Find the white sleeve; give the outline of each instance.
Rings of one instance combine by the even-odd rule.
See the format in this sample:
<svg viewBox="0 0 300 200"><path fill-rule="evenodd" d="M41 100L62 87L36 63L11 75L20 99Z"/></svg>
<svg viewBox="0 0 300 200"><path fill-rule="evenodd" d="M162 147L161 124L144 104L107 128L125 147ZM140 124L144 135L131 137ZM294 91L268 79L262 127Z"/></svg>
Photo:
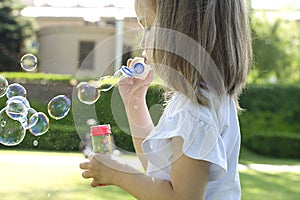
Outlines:
<svg viewBox="0 0 300 200"><path fill-rule="evenodd" d="M144 153L148 160L153 165L158 169L163 169L170 166L173 158L172 153L171 142L173 137L181 137L183 140L182 152L187 156L193 159L209 161L211 165L209 177L209 181L213 181L222 177L226 174L227 168L226 152L222 138L218 133L217 128L213 125L193 116L189 111L181 111L160 121L158 125L146 139L143 144Z"/></svg>

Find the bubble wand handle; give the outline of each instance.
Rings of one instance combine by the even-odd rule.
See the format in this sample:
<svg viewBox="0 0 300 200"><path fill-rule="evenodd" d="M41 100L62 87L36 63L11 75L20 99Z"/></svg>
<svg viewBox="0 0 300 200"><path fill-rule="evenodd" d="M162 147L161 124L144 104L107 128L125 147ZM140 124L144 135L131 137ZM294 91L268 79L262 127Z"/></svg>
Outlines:
<svg viewBox="0 0 300 200"><path fill-rule="evenodd" d="M102 87L102 83L105 79L106 80L118 77L120 78L127 77L133 77L135 78L144 80L147 76L149 72L151 69L150 65L146 65L144 62L144 58L139 57L135 57L131 62L130 66L129 67L125 66L121 66L121 68L115 72L113 76L105 76L100 78L97 89L100 89L101 92L106 92L113 88L114 86L117 82L115 82L112 84L108 88L104 88Z"/></svg>

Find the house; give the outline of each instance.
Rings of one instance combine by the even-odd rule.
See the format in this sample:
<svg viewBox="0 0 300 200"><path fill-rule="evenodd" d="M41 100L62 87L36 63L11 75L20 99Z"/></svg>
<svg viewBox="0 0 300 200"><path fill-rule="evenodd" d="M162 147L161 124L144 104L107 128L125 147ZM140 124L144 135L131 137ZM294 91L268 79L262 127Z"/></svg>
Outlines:
<svg viewBox="0 0 300 200"><path fill-rule="evenodd" d="M22 11L22 15L36 18L39 27L38 36L38 54L39 64L38 71L43 72L66 74L70 74L76 76L100 77L107 74L113 74L126 60L129 57L140 54L139 39L141 36L138 29L140 28L135 18L134 5L134 0L23 0L28 6ZM290 0L251 0L251 5L258 17L265 17L270 20L281 18L289 20L300 20L300 1Z"/></svg>
<svg viewBox="0 0 300 200"><path fill-rule="evenodd" d="M38 53L37 55L39 63L38 70L40 72L66 74L82 77L100 77L104 75L111 75L126 61L128 57L133 56L132 52L137 51L136 55L140 53L139 40L141 32L135 16L134 7L134 0L59 0L23 0L29 5L22 10L22 16L34 17L38 25L37 41L38 43Z"/></svg>

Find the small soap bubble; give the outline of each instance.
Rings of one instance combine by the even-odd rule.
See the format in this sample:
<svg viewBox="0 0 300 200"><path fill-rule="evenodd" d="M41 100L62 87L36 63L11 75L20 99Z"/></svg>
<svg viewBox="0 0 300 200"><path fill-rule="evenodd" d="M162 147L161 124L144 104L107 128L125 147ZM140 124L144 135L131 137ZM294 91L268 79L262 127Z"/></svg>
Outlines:
<svg viewBox="0 0 300 200"><path fill-rule="evenodd" d="M1 127L5 127L6 123L6 121L1 121L1 125L0 123Z"/></svg>
<svg viewBox="0 0 300 200"><path fill-rule="evenodd" d="M36 140L33 141L33 146L38 146L38 141Z"/></svg>
<svg viewBox="0 0 300 200"><path fill-rule="evenodd" d="M14 96L19 96L26 97L27 92L25 88L21 85L18 83L12 83L14 84L10 84L7 89L6 95L8 99Z"/></svg>
<svg viewBox="0 0 300 200"><path fill-rule="evenodd" d="M0 75L0 97L3 97L6 93L8 86L8 82L6 78Z"/></svg>
<svg viewBox="0 0 300 200"><path fill-rule="evenodd" d="M24 121L22 120L27 114L27 109L23 103L23 102L18 100L14 100L9 102L6 107L6 112L9 117L14 120Z"/></svg>
<svg viewBox="0 0 300 200"><path fill-rule="evenodd" d="M23 125L25 129L28 129L32 127L37 123L38 119L38 114L36 110L32 108L29 108L27 114L24 118L22 122Z"/></svg>
<svg viewBox="0 0 300 200"><path fill-rule="evenodd" d="M67 96L63 95L59 95L50 100L50 101L48 104L48 114L54 119L58 120L64 118L68 113L70 109L71 103L70 99Z"/></svg>
<svg viewBox="0 0 300 200"><path fill-rule="evenodd" d="M30 104L28 100L23 96L13 96L6 101L6 105L7 105L12 102L17 101L18 101L24 104L25 108L28 109L30 108Z"/></svg>
<svg viewBox="0 0 300 200"><path fill-rule="evenodd" d="M76 88L77 90L77 95L80 101L83 103L90 105L96 102L99 98L101 94L100 90L97 86L90 84L86 82L82 82L78 84Z"/></svg>
<svg viewBox="0 0 300 200"><path fill-rule="evenodd" d="M32 54L26 54L21 58L20 63L21 67L26 71L32 71L36 69L38 62L38 60L36 56Z"/></svg>
<svg viewBox="0 0 300 200"><path fill-rule="evenodd" d="M98 90L99 88L101 92L106 92L113 88L116 83L117 83L119 79L118 79L120 74L118 70L114 75L115 76L105 76L100 78L98 82Z"/></svg>
<svg viewBox="0 0 300 200"><path fill-rule="evenodd" d="M26 132L26 130L19 121L11 119L7 114L6 112L6 108L5 108L0 111L0 125L1 123L0 130L0 143L6 146L13 146L17 145L22 142L25 136Z"/></svg>
<svg viewBox="0 0 300 200"><path fill-rule="evenodd" d="M40 112L38 112L37 115L38 120L37 121L35 125L33 127L29 128L30 133L36 136L39 136L45 134L48 130L50 125L49 124L49 119L44 113Z"/></svg>

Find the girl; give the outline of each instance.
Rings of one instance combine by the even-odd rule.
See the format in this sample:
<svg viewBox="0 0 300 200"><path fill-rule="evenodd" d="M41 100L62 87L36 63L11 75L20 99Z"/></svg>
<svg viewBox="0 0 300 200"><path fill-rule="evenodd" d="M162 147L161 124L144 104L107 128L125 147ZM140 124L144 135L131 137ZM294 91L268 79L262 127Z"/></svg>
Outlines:
<svg viewBox="0 0 300 200"><path fill-rule="evenodd" d="M153 124L147 108L145 98L148 87L154 77L151 71L146 79L124 78L119 81L119 89L126 111L136 152L145 170L146 174L113 160L108 155L97 154L91 157L89 162L81 163L80 167L85 170L81 175L85 178L93 178L92 186L97 186L101 183L117 185L127 191L138 199L209 199L236 200L241 198L241 192L238 171L238 158L240 146L240 134L237 114L238 104L237 99L245 83L251 61L251 42L244 0L136 0L135 5L138 20L144 29L144 36L140 45L146 50L142 53L146 63L151 65L155 73L160 76L173 95L167 99L167 106L156 127Z"/></svg>

